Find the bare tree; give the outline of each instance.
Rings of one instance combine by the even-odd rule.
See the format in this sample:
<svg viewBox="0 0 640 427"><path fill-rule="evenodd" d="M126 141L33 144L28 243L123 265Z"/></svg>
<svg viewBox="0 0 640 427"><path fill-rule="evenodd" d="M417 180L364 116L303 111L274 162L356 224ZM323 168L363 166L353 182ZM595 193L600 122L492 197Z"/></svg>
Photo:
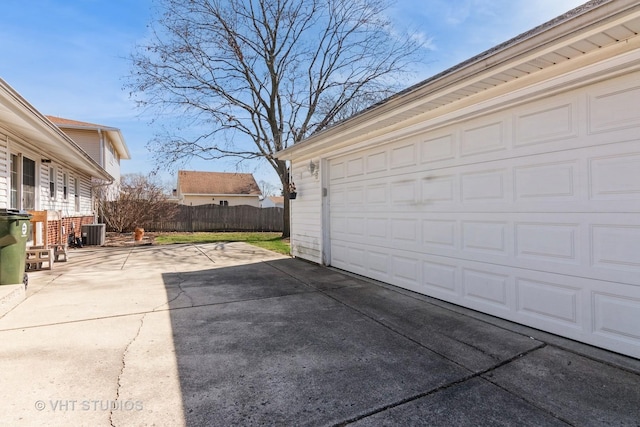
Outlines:
<svg viewBox="0 0 640 427"><path fill-rule="evenodd" d="M377 101L389 93L389 88L397 84L399 75L404 73L420 51L420 41L408 35L398 37L384 14L388 0L157 0L160 8L151 25L151 34L146 42L139 45L132 56L133 69L128 87L141 106L164 116L180 116L191 133L200 130L193 138L173 129L157 137L147 145L154 154L156 164L165 166L196 157L209 160L233 157L241 160L263 158L277 171L285 196L284 236L289 236L289 172L286 162L276 159L273 154L342 119L365 100Z"/></svg>
<svg viewBox="0 0 640 427"><path fill-rule="evenodd" d="M177 205L167 201L168 197L163 186L155 182L153 178L137 174L128 174L121 176L120 187L97 187L97 194L99 216L111 230L119 232L132 231L137 227L146 227L154 222L173 219L177 211Z"/></svg>
<svg viewBox="0 0 640 427"><path fill-rule="evenodd" d="M265 197L274 196L280 194L281 194L282 191L275 185L269 182L262 180L260 180L258 184L262 194Z"/></svg>

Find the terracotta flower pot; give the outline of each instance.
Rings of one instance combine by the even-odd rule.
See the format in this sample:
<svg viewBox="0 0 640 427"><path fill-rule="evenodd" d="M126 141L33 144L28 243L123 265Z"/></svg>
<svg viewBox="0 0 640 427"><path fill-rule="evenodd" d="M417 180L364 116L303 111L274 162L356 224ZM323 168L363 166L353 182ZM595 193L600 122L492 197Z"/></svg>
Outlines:
<svg viewBox="0 0 640 427"><path fill-rule="evenodd" d="M134 231L134 240L136 241L140 241L143 239L144 233L144 229L142 228L136 227Z"/></svg>

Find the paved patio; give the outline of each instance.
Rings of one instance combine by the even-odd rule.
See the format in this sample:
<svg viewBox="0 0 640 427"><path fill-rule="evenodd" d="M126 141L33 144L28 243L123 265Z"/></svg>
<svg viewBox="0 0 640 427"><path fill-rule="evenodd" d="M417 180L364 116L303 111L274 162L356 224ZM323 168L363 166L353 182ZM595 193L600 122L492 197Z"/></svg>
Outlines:
<svg viewBox="0 0 640 427"><path fill-rule="evenodd" d="M0 319L1 354L0 425L119 426L142 425L170 426L265 425L502 425L507 426L596 425L639 426L640 414L640 360L617 355L404 291L239 243L84 249L72 251L69 262L56 264L54 270L31 273L27 299Z"/></svg>

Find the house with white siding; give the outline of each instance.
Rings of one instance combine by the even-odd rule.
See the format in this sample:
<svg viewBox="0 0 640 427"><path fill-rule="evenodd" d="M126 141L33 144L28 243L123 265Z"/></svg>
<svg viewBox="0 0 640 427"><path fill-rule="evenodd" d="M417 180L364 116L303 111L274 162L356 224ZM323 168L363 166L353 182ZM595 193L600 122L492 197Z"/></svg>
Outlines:
<svg viewBox="0 0 640 427"><path fill-rule="evenodd" d="M57 126L94 160L113 177L114 181L111 192L107 191L111 196L115 196L120 181L121 171L121 160L127 160L131 158L127 145L120 129L103 125L74 120L53 116L46 116L49 120Z"/></svg>
<svg viewBox="0 0 640 427"><path fill-rule="evenodd" d="M60 230L64 229L67 233L76 230L79 234L81 225L94 222L93 186L99 183L103 185L112 183L115 178L88 154L76 143L4 81L0 78L0 208L9 208L30 211L47 212L46 219L52 226L43 228L51 231L49 236L38 236L39 241L34 244L55 243L60 239Z"/></svg>
<svg viewBox="0 0 640 427"><path fill-rule="evenodd" d="M284 196L268 196L263 198L260 202L260 207L263 208L274 208L272 207L280 208L284 208Z"/></svg>
<svg viewBox="0 0 640 427"><path fill-rule="evenodd" d="M640 358L640 68L640 2L627 0L595 0L407 89L370 108L277 154L291 163L291 178L297 189L297 199L291 201L291 243L293 255L395 285L419 293L633 357Z"/></svg>
<svg viewBox="0 0 640 427"><path fill-rule="evenodd" d="M179 204L191 206L208 205L213 204L221 206L236 206L245 205L259 207L262 193L252 174L248 173L237 173L179 170L178 174L176 195Z"/></svg>

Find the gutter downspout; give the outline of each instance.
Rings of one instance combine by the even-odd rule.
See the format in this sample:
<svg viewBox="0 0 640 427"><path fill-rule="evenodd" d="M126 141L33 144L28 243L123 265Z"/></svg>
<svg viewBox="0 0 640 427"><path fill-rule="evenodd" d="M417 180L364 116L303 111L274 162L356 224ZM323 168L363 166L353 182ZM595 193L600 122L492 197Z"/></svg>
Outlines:
<svg viewBox="0 0 640 427"><path fill-rule="evenodd" d="M104 160L105 156L104 151L105 147L104 146L104 136L101 129L99 128L98 127L99 141L99 162L100 166L104 169L105 168L105 164Z"/></svg>

